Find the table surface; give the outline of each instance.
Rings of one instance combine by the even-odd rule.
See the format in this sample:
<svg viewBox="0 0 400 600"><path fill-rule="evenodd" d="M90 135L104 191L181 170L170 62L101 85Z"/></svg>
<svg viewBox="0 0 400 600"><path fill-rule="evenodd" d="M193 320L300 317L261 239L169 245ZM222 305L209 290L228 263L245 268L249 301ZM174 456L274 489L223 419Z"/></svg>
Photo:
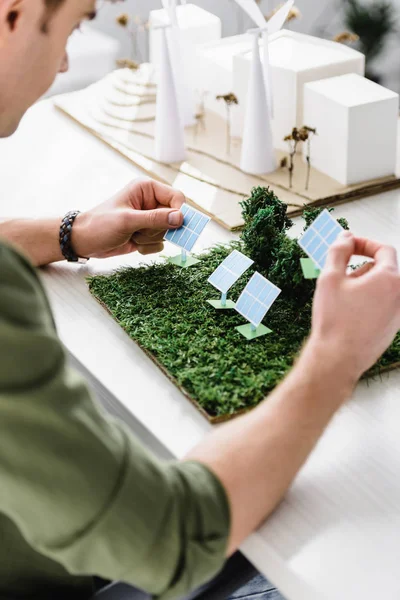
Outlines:
<svg viewBox="0 0 400 600"><path fill-rule="evenodd" d="M351 402L338 413L282 503L268 522L245 542L242 549L248 558L279 587L288 600L349 600L354 598L396 600L400 597L400 579L398 572L400 547L400 370L359 386ZM209 431L211 426L167 379L89 294L85 281L86 276L110 271L121 265L137 265L145 259L133 255L116 259L92 260L84 267L60 264L43 269L42 274L54 311L60 336L69 351L99 385L117 399L134 417L145 443L156 446L162 444L170 454L180 458ZM0 217L30 217L58 216L71 209L86 209L107 198L139 174L132 165L53 108L48 99L32 108L13 137L0 142ZM348 218L355 233L386 241L400 249L400 191L341 205L335 213ZM232 239L233 235L211 222L197 249ZM167 246L165 254L175 253L173 246Z"/></svg>

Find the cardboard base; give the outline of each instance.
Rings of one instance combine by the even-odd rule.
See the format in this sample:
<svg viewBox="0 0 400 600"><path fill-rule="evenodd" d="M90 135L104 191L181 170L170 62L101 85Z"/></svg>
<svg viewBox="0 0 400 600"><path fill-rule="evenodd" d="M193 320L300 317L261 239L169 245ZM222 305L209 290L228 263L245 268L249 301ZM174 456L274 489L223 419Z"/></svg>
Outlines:
<svg viewBox="0 0 400 600"><path fill-rule="evenodd" d="M305 279L308 279L313 280L318 278L321 272L315 265L313 261L309 258L301 258L300 260L303 273Z"/></svg>
<svg viewBox="0 0 400 600"><path fill-rule="evenodd" d="M237 331L248 340L252 340L257 338L262 337L272 332L272 330L265 326L261 324L254 331L249 323L238 327L236 327Z"/></svg>
<svg viewBox="0 0 400 600"><path fill-rule="evenodd" d="M188 268L197 264L201 261L189 255L187 256L185 261L183 263L181 255L176 255L178 256L168 258L168 262L182 268Z"/></svg>
<svg viewBox="0 0 400 600"><path fill-rule="evenodd" d="M288 167L280 167L273 173L263 176L247 175L240 170L241 140L232 138L230 153L227 152L227 125L225 120L214 113L207 112L195 127L186 128L187 159L183 163L166 164L157 162L154 157L154 120L149 118L155 105L149 104L140 104L129 107L112 104L107 100L115 91L115 84L120 82L120 76L114 73L85 90L57 97L54 102L57 107L89 131L142 169L150 176L162 182L179 188L185 195L190 203L230 230L240 229L243 225L240 202L249 195L254 186L269 186L288 207L289 216L301 215L305 205L316 206L330 206L353 199L376 194L400 187L400 180L393 175L382 179L364 182L346 187L312 168L309 189L305 189L307 166L300 154L295 157L295 169L293 175L293 188L289 187ZM278 163L287 153L277 151Z"/></svg>
<svg viewBox="0 0 400 600"><path fill-rule="evenodd" d="M216 309L219 310L228 310L235 309L236 303L231 300L227 300L225 305L222 305L221 301L220 299L216 300L207 300L208 303Z"/></svg>

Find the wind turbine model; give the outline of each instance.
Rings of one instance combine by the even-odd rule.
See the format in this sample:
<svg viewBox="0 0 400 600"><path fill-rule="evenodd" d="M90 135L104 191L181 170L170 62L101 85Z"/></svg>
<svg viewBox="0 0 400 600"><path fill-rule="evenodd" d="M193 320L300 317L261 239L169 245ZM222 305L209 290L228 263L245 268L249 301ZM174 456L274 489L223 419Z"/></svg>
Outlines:
<svg viewBox="0 0 400 600"><path fill-rule="evenodd" d="M181 39L181 32L178 24L177 13L177 0L162 0L162 5L167 12L170 20L171 28L169 31L168 40L172 64L178 98L179 108L182 121L184 126L191 126L195 124L195 104L192 89L188 83L185 71L185 64L182 58L183 45Z"/></svg>
<svg viewBox="0 0 400 600"><path fill-rule="evenodd" d="M294 4L294 0L289 0L267 23L255 0L235 0L257 24L258 28L249 32L254 35L253 54L247 101L242 147L241 164L241 170L250 174L259 175L273 172L276 168L276 161L273 144L271 121L273 114L273 99L269 58L269 36L281 29L286 20L290 10ZM264 66L262 66L260 57L259 42L260 34L263 38L264 56Z"/></svg>
<svg viewBox="0 0 400 600"><path fill-rule="evenodd" d="M160 26L161 36L161 55L159 79L157 95L157 99L155 129L155 158L160 162L167 163L182 162L186 157L184 138L184 130L179 109L175 78L174 78L169 47L167 41L166 31L172 25Z"/></svg>
<svg viewBox="0 0 400 600"><path fill-rule="evenodd" d="M263 60L265 84L267 92L267 99L269 104L269 108L272 118L273 114L273 98L271 76L270 72L269 51L269 37L281 30L287 19L290 11L293 7L295 0L288 0L267 22L259 6L255 0L235 0L237 3L247 14L251 18L262 34L263 40L263 44L264 62ZM169 0L162 0L166 2Z"/></svg>

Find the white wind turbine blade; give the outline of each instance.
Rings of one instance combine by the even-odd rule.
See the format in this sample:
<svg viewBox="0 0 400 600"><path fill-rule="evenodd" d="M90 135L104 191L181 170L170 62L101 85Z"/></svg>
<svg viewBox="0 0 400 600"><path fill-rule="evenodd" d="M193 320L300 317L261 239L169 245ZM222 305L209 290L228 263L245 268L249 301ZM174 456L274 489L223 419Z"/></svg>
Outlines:
<svg viewBox="0 0 400 600"><path fill-rule="evenodd" d="M241 7L254 22L259 28L263 29L266 25L266 21L264 16L261 10L255 0L235 0L237 4Z"/></svg>
<svg viewBox="0 0 400 600"><path fill-rule="evenodd" d="M268 31L269 35L271 35L281 30L285 23L288 17L290 10L294 7L295 0L288 0L269 20L267 24Z"/></svg>
<svg viewBox="0 0 400 600"><path fill-rule="evenodd" d="M176 0L161 0L162 2L163 8L167 11L172 25L176 25L178 24L177 20L176 5L177 5Z"/></svg>
<svg viewBox="0 0 400 600"><path fill-rule="evenodd" d="M176 85L181 116L184 126L190 126L194 124L195 120L195 111L193 91L188 84L184 66L181 59L182 53L182 49L181 32L178 25L177 12L177 0L161 0L164 8L168 13L170 20L172 26L168 32L168 41L172 64Z"/></svg>
<svg viewBox="0 0 400 600"><path fill-rule="evenodd" d="M267 27L268 27L266 20L260 8L255 0L235 0L239 6L240 6L254 22L259 29L263 31L263 42L264 52L263 50L264 63L263 68L268 105L271 118L273 115L273 103L269 62L269 50L268 46L269 40L268 31Z"/></svg>
<svg viewBox="0 0 400 600"><path fill-rule="evenodd" d="M259 33L257 30L254 34L251 70L247 98L247 102L243 135L240 167L242 171L255 175L259 175L272 172L276 169L276 165L270 117L268 107L264 78L259 49Z"/></svg>
<svg viewBox="0 0 400 600"><path fill-rule="evenodd" d="M269 58L269 36L275 33L281 29L286 21L289 13L294 4L294 0L288 0L275 14L267 23L264 16L255 0L235 0L237 3L263 32L263 39L264 75L267 95L267 99L271 116L273 118L273 97L271 76Z"/></svg>
<svg viewBox="0 0 400 600"><path fill-rule="evenodd" d="M273 94L272 83L269 54L269 36L281 30L286 21L290 11L292 9L295 0L288 0L271 18L268 22L266 29L263 30L263 41L264 63L264 73L267 97L271 118L273 118L274 114Z"/></svg>
<svg viewBox="0 0 400 600"><path fill-rule="evenodd" d="M180 115L175 79L173 71L170 50L167 40L166 30L164 26L161 30L160 63L160 70L157 97L157 101L155 127L155 159L163 163L168 163L182 162L185 158L185 153L184 130Z"/></svg>

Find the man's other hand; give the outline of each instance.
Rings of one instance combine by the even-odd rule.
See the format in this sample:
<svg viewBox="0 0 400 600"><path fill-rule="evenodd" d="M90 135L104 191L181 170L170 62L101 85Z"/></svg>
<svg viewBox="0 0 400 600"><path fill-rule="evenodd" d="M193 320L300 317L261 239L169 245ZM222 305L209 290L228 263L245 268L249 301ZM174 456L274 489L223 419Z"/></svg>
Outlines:
<svg viewBox="0 0 400 600"><path fill-rule="evenodd" d="M161 252L163 248L163 240L167 230L178 228L183 224L183 216L180 209L185 200L184 194L170 187L152 180L144 180L140 179L132 182L114 197L94 208L78 216L74 225L72 235L72 244L75 252L80 256L102 258L131 253L136 251L144 255Z"/></svg>
<svg viewBox="0 0 400 600"><path fill-rule="evenodd" d="M355 237L350 232L344 232L329 251L326 265L318 281L314 302L312 332L310 342L326 352L329 348L329 354L340 370L347 370L349 376L356 380L373 365L391 343L400 328L400 279L396 252L394 248L377 242ZM368 257L373 260L349 275L347 271L352 255Z"/></svg>

